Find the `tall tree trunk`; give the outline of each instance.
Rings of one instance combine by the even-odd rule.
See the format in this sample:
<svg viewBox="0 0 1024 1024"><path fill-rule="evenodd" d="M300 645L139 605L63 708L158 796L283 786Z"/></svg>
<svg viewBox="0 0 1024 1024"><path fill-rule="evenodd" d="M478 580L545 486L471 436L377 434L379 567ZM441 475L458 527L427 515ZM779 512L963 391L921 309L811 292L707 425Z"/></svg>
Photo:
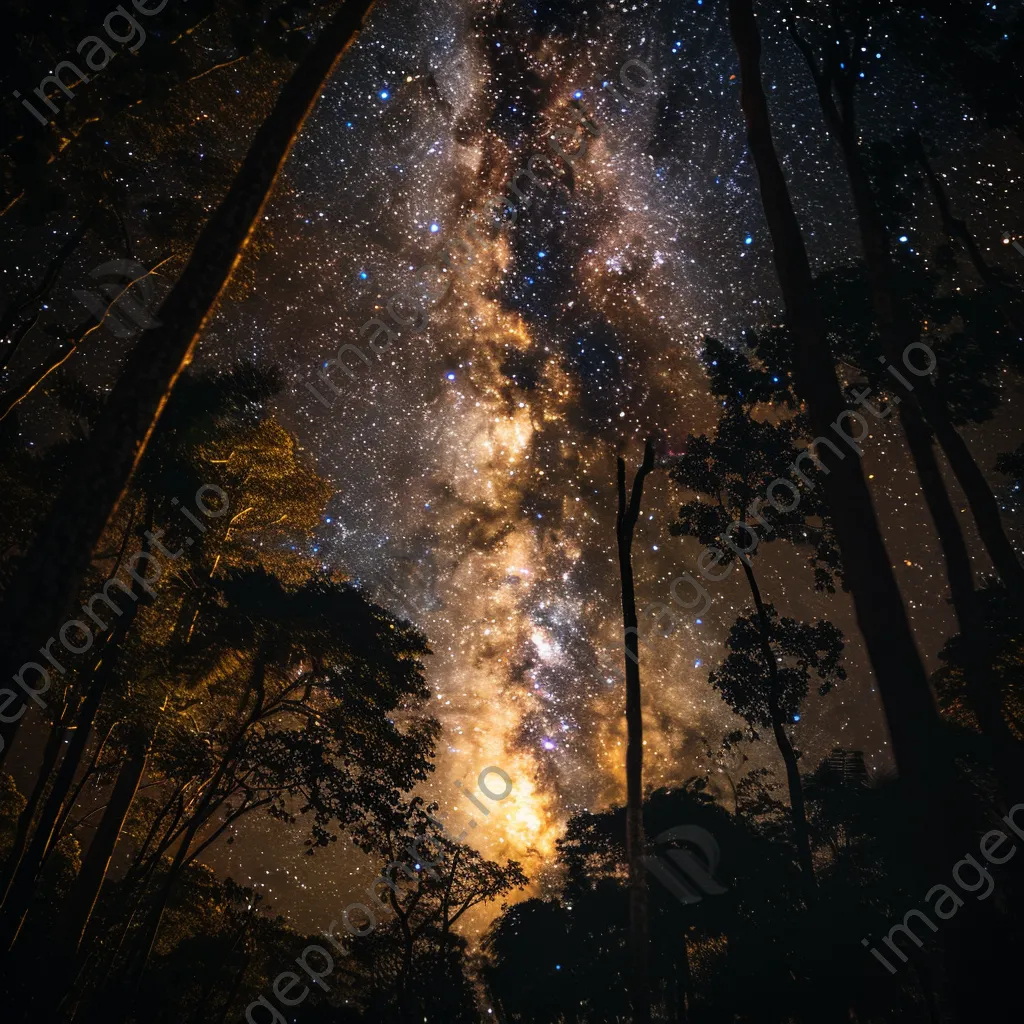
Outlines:
<svg viewBox="0 0 1024 1024"><path fill-rule="evenodd" d="M804 797L797 756L785 729L779 704L781 693L777 661L771 645L771 628L756 578L748 557L739 555L755 605L758 617L761 651L768 668L772 696L769 700L773 734L785 766L791 809L791 817L804 891L808 903L814 902L816 885Z"/></svg>
<svg viewBox="0 0 1024 1024"><path fill-rule="evenodd" d="M65 800L73 785L76 771L87 747L92 725L111 672L108 666L114 659L108 656L95 675L86 698L77 715L71 739L44 805L31 840L15 871L0 913L0 955L10 950L16 941L31 903L36 881L46 852L52 839L54 829Z"/></svg>
<svg viewBox="0 0 1024 1024"><path fill-rule="evenodd" d="M53 1019L59 1019L61 1006L71 993L87 959L81 955L83 939L108 870L109 863L143 775L148 758L149 748L148 743L140 750L130 751L119 772L102 818L60 914L54 937L54 949L57 965L49 993L42 997L44 1006L52 1012Z"/></svg>
<svg viewBox="0 0 1024 1024"><path fill-rule="evenodd" d="M963 438L949 419L948 414L930 388L922 393L922 399L926 401L925 415L950 466L967 499L980 536L998 574L1019 607L1024 609L1024 572L1015 550L1005 532L998 504L990 486Z"/></svg>
<svg viewBox="0 0 1024 1024"><path fill-rule="evenodd" d="M858 622L873 667L891 735L893 754L901 774L915 790L932 791L935 749L941 723L896 581L859 460L836 456L827 446L820 452L823 468L828 471L822 484L833 518ZM806 249L771 134L770 120L759 68L761 45L751 0L729 0L729 24L739 57L741 76L741 105L745 116L750 150L758 173L763 207L773 242L773 257L785 304L787 322L797 344L795 375L799 392L806 402L815 433L826 437L845 407L817 304ZM927 818L938 811L937 806L928 808Z"/></svg>
<svg viewBox="0 0 1024 1024"><path fill-rule="evenodd" d="M950 757L942 749L942 729L915 649L914 662L904 662L901 656L889 659L889 669L899 662L914 675L904 675L902 693L887 697L891 684L899 688L898 678L884 681L878 670L885 650L873 650L873 636L865 635L892 734L894 756L905 784L906 836L929 874L941 875L962 851L963 825L971 819L972 809L955 777ZM900 334L898 317L887 282L879 278L878 243L881 238L870 222L874 211L869 184L856 155L857 140L852 127L852 93L848 88L841 98L844 108L839 139L844 155L860 223L876 322L888 358L895 363L903 362L901 340L918 341L918 332ZM950 457L950 464L960 481L969 461L977 475L973 495L965 486L982 538L1009 590L1018 594L1021 570L999 522L980 518L974 506L985 507L984 490L994 506L994 499L976 464L955 429L951 431L959 443L960 469ZM949 458L947 444L954 448L947 419L938 413L938 401L930 401L931 386L920 377L913 392L904 391L901 400L912 405L918 403ZM747 38L739 50L747 49L749 64L751 40L760 51L751 0L730 0L730 22L743 22L739 32ZM942 936L946 952L954 958L968 953L974 940L966 920L959 920ZM813 58L809 62L816 80L826 120L834 131L837 126L829 81L824 89ZM764 94L758 78L757 91L766 142L778 181L786 188L771 142ZM879 615L879 626L898 611L900 621L890 620L890 639L894 633L902 639L906 618L902 603ZM953 1019L964 1022L978 1020L977 1005L972 1012L956 1006ZM859 573L863 566L849 556L840 533L844 566ZM910 693L921 717L917 723L906 715ZM995 992L1000 986L993 977L974 987L977 993L987 984ZM799 230L786 192L787 216L798 234ZM831 502L838 533L840 508ZM905 734L910 742L910 761L902 741ZM884 569L888 581L893 578L887 560ZM856 603L859 586L850 581ZM870 570L872 575L883 571L880 564ZM805 267L806 255L800 238L799 242ZM810 404L812 391L803 394ZM805 282L812 285L808 268ZM947 430L945 442L942 436L944 422ZM823 337L821 351L827 353Z"/></svg>
<svg viewBox="0 0 1024 1024"><path fill-rule="evenodd" d="M928 380L919 380L914 393L901 389L900 420L944 556L952 599L968 657L968 700L990 745L1003 799L1012 801L1021 773L1021 751L1000 711L1000 696L985 652L970 559L962 531L932 447L929 422L969 500L981 535L999 574L1020 605L1024 600L1024 572L1005 534L993 493L962 438ZM841 102L837 106L828 77L818 67L808 44L793 31L814 78L826 122L842 154L857 215L875 318L888 360L900 365L904 346L920 341L919 327L897 301L890 285L896 273L887 234L860 151L852 88L844 81L837 82ZM953 219L944 193L927 160L920 139L915 136L916 154L928 175L945 228L964 241L985 284L996 287L991 271L980 256L965 225Z"/></svg>
<svg viewBox="0 0 1024 1024"><path fill-rule="evenodd" d="M627 793L626 816L626 852L629 876L629 901L631 978L630 989L634 1024L648 1024L651 1018L648 961L648 930L646 881L643 864L644 849L642 768L643 762L642 711L639 669L637 616L631 550L634 531L639 516L644 480L655 464L653 441L647 440L642 463L636 474L627 505L625 461L619 457L617 465L618 505L616 530L624 630L627 734L626 767Z"/></svg>
<svg viewBox="0 0 1024 1024"><path fill-rule="evenodd" d="M891 285L896 275L887 233L860 150L853 86L846 77L834 78L819 68L808 43L794 29L792 33L815 81L826 124L840 149L856 213L875 320L885 356L902 373L903 353L909 345L920 343L920 329L911 311L898 301ZM927 378L919 376L910 391L894 380L893 389L899 393L902 420L923 416L931 426L957 480L965 494L980 536L997 572L1020 607L1024 608L1024 569L1005 532L995 497L977 462L950 418L944 403Z"/></svg>
<svg viewBox="0 0 1024 1024"><path fill-rule="evenodd" d="M144 333L130 354L93 434L88 455L76 460L53 507L7 588L0 618L0 648L10 663L3 673L5 678L34 657L68 610L79 591L96 541L122 500L132 474L144 452L180 374L190 362L198 340L262 216L262 212L297 137L333 73L372 8L373 0L347 0L333 17L282 90L270 115L259 129L228 194L204 226L186 268L158 312L160 324Z"/></svg>

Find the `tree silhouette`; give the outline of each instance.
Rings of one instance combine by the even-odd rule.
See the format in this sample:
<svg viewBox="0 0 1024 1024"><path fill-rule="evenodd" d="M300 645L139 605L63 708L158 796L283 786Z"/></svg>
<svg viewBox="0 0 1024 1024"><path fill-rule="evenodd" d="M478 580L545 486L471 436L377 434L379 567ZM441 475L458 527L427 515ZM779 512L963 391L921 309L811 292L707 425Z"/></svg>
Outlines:
<svg viewBox="0 0 1024 1024"><path fill-rule="evenodd" d="M958 422L986 420L998 403L998 382L1008 357L1015 363L1018 354L1005 352L1005 331L993 324L992 303L973 295L941 294L939 275L925 274L906 260L893 263L888 287L930 327L929 338L936 366L935 391ZM970 699L987 742L1007 807L1013 803L1016 781L1024 767L1024 752L1005 724L983 634L984 629L970 554L925 425L913 415L904 415L902 423L944 557L951 599L966 653L972 658ZM902 401L897 393L901 391L873 358L875 323L869 313L869 283L859 270L842 268L821 277L816 282L823 306L828 309L827 326L838 359L848 374L861 378L849 384L852 396L871 394L889 411Z"/></svg>
<svg viewBox="0 0 1024 1024"><path fill-rule="evenodd" d="M845 671L840 663L843 647L842 634L832 623L825 621L809 624L786 618L780 619L772 605L765 605L755 590L756 613L738 618L730 631L726 644L730 653L720 667L711 672L710 682L732 709L752 726L771 729L785 764L794 829L801 867L809 893L813 893L814 867L797 755L786 732L786 725L799 720L812 676L818 677L818 695L825 695L837 681L845 680Z"/></svg>
<svg viewBox="0 0 1024 1024"><path fill-rule="evenodd" d="M2 645L13 671L43 644L81 586L92 550L125 497L132 472L137 467L181 373L188 364L203 327L227 285L301 128L322 92L324 84L353 41L371 5L352 0L343 4L283 89L270 115L260 128L228 194L204 227L186 268L158 312L161 325L145 332L131 353L90 440L91 457L76 464L7 591L3 607Z"/></svg>
<svg viewBox="0 0 1024 1024"><path fill-rule="evenodd" d="M373 817L362 841L368 850L386 859L388 865L365 894L380 923L370 937L349 942L358 989L352 994L372 1019L401 1021L440 1015L439 1019L470 1022L477 1019L467 976L467 942L452 929L472 909L501 899L528 883L519 864L511 859L504 864L489 860L448 833L443 823L435 817L436 806L425 807L417 797L411 803L390 816Z"/></svg>
<svg viewBox="0 0 1024 1024"><path fill-rule="evenodd" d="M859 624L874 669L892 738L895 761L913 789L933 795L921 805L925 820L940 820L937 793L936 742L941 724L884 544L860 464L827 450L819 456L827 474L822 486L832 516ZM751 0L729 0L729 23L740 62L741 104L746 120L749 146L758 173L762 203L772 239L774 261L795 346L794 378L798 394L806 401L814 432L823 437L846 409L836 376L816 299L807 254L784 175L773 144L770 120L760 73L761 43Z"/></svg>
<svg viewBox="0 0 1024 1024"><path fill-rule="evenodd" d="M797 5L788 20L791 36L804 57L816 87L825 122L840 151L855 208L881 356L898 369L905 363L912 346L921 346L921 329L910 306L893 289L896 276L890 240L864 158L856 109L856 90L862 72L864 45L876 30L869 9L832 10L824 17L810 5ZM952 504L946 492L932 447L932 431L967 498L981 538L1005 585L1024 603L1024 569L1007 537L990 487L928 376L917 373L917 384L899 387L901 420L928 504L942 541L957 612L970 619L973 587L966 577L969 561ZM967 625L968 632L977 632L977 624Z"/></svg>
<svg viewBox="0 0 1024 1024"><path fill-rule="evenodd" d="M785 730L794 713L784 695L785 682L778 668L776 627L773 610L764 604L751 559L761 542L780 539L812 547L817 587L834 591L833 575L839 568L827 512L814 492L791 501L796 485L789 479L802 447L797 442L805 426L800 415L774 423L752 419L751 409L761 401L777 397L782 408L796 405L779 372L754 364L751 358L709 338L702 356L713 392L725 407L714 437L689 435L670 472L674 481L698 497L681 507L678 520L670 526L671 533L698 538L718 567L740 562L755 606L763 686L770 697L768 717L751 718L748 705L727 695L726 700L748 723L771 727L787 772L794 837L809 899L813 897L814 870L796 754ZM790 489L781 500L775 500L776 481L785 481ZM808 478L814 488L820 473Z"/></svg>
<svg viewBox="0 0 1024 1024"><path fill-rule="evenodd" d="M642 462L636 474L627 501L625 461L620 457L617 462L617 500L616 532L624 631L627 735L626 764L627 792L626 845L630 879L631 996L634 1024L646 1024L650 1019L649 989L647 979L647 927L646 882L642 861L645 842L642 809L643 731L637 631L637 617L631 553L633 535L640 511L644 482L654 465L654 446L650 438L646 443Z"/></svg>

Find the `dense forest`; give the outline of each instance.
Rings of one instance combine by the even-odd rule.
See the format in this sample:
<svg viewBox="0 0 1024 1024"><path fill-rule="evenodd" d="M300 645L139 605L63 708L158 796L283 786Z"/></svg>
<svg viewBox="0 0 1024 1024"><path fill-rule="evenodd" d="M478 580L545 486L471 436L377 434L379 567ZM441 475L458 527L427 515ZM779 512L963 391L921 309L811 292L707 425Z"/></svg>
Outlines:
<svg viewBox="0 0 1024 1024"><path fill-rule="evenodd" d="M12 0L0 136L0 653L0 1021L122 1024L417 1023L966 1024L1018 1015L1013 971L1024 945L1024 564L1021 560L1024 338L1024 15L989 2L655 0L629 5L501 0L167 0L39 5Z"/></svg>

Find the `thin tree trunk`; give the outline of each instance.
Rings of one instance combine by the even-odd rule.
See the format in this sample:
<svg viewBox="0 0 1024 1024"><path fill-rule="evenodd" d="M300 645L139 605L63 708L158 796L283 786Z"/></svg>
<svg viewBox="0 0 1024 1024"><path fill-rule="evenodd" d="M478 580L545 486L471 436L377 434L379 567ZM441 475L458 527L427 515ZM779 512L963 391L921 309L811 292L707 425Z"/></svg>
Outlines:
<svg viewBox="0 0 1024 1024"><path fill-rule="evenodd" d="M88 454L76 461L56 502L7 588L0 618L0 648L9 660L5 678L34 657L69 608L80 589L95 544L122 501L134 469L142 457L177 380L190 361L197 342L260 220L263 210L302 127L372 7L373 0L348 0L329 22L281 92L270 115L260 128L227 195L202 230L188 265L158 312L159 325L143 334L130 354L93 433Z"/></svg>
<svg viewBox="0 0 1024 1024"><path fill-rule="evenodd" d="M37 877L64 802L74 782L74 777L87 746L93 722L112 670L109 666L115 659L109 654L93 679L90 689L78 713L70 742L42 811L31 841L14 874L0 916L0 955L10 950L16 941L31 903Z"/></svg>
<svg viewBox="0 0 1024 1024"><path fill-rule="evenodd" d="M945 189L931 165L922 139L916 131L910 134L910 145L912 154L922 169L931 190L943 229L949 239L962 245L978 278L999 300L1009 324L1016 329L1018 320L1010 304L1006 286L997 276L985 259L965 221L954 216Z"/></svg>
<svg viewBox="0 0 1024 1024"><path fill-rule="evenodd" d="M2 907L12 880L25 850L32 825L53 771L57 763L66 732L64 721L67 705L62 708L60 719L52 724L43 753L38 775L25 807L18 818L14 840L5 860L0 877L0 907Z"/></svg>
<svg viewBox="0 0 1024 1024"><path fill-rule="evenodd" d="M253 710L239 731L223 758L200 801L180 841L173 860L146 919L137 949L134 968L130 957L126 977L130 977L134 970L136 982L140 981L155 945L166 908L177 884L180 874L187 865L191 847L197 835L216 810L218 788L229 767L237 758L249 729L258 718L263 704L262 698L267 662L261 650L256 657L250 680L249 692L257 694Z"/></svg>
<svg viewBox="0 0 1024 1024"><path fill-rule="evenodd" d="M16 942L31 902L37 878L54 835L54 831L62 809L74 782L75 774L87 747L93 723L104 693L116 669L122 633L117 629L106 646L110 648L94 677L76 719L72 737L56 775L53 786L45 803L31 841L15 872L0 914L0 955L10 950Z"/></svg>
<svg viewBox="0 0 1024 1024"><path fill-rule="evenodd" d="M1015 738L1002 714L1000 689L997 683L983 637L983 623L980 612L969 553L955 510L944 482L927 427L915 412L903 417L904 429L922 486L923 493L938 535L945 562L951 597L965 651L967 700L989 745L1005 812L1013 804L1024 774L1024 748Z"/></svg>
<svg viewBox="0 0 1024 1024"><path fill-rule="evenodd" d="M65 902L61 932L67 938L69 955L77 957L87 927L109 867L110 861L145 771L149 752L149 742L143 748L129 753L119 772L106 809L93 837L79 873Z"/></svg>
<svg viewBox="0 0 1024 1024"><path fill-rule="evenodd" d="M10 950L16 942L31 902L35 884L47 852L54 841L55 830L66 801L74 786L75 776L87 748L94 721L107 688L117 672L123 653L124 640L136 620L142 589L138 582L133 580L132 593L134 599L113 627L103 648L98 665L92 675L85 698L78 712L72 737L56 775L53 786L43 808L29 847L17 867L0 913L0 955ZM148 554L150 546L147 536L140 549ZM152 516L147 514L145 520L152 529Z"/></svg>
<svg viewBox="0 0 1024 1024"><path fill-rule="evenodd" d="M890 731L893 753L901 774L921 791L930 791L935 782L932 772L940 721L869 494L862 467L856 458L839 457L826 447L819 452L826 475L822 484L833 518L859 626L871 660ZM787 322L797 344L795 371L797 387L807 404L815 433L826 437L845 407L815 296L809 262L789 191L772 139L770 121L759 66L761 46L751 0L729 0L729 20L741 67L741 105L745 116L750 149L758 174L764 211L773 242L773 257L785 304ZM938 810L929 806L927 819Z"/></svg>
<svg viewBox="0 0 1024 1024"><path fill-rule="evenodd" d="M653 441L647 440L642 463L636 474L627 505L625 461L619 457L617 465L618 503L616 531L621 588L625 649L626 713L627 727L626 773L627 785L626 824L626 850L629 878L631 984L630 989L634 1024L647 1024L651 1018L648 961L648 931L646 879L643 864L644 849L642 768L643 763L642 712L638 649L638 628L631 550L634 531L639 516L644 480L655 464Z"/></svg>
<svg viewBox="0 0 1024 1024"><path fill-rule="evenodd" d="M687 938L684 930L678 941L679 951L677 955L676 974L677 1008L675 1017L677 1024L687 1024L690 1018L693 985L692 974L689 958Z"/></svg>
<svg viewBox="0 0 1024 1024"><path fill-rule="evenodd" d="M119 773L103 816L63 908L57 925L54 943L57 967L47 1005L52 1009L55 1019L59 1018L60 1007L71 994L87 958L82 956L82 943L106 875L112 855L143 775L148 758L149 744L144 749L130 752Z"/></svg>
<svg viewBox="0 0 1024 1024"><path fill-rule="evenodd" d="M166 847L158 843L154 853L148 854L150 845L156 838L159 828L175 801L178 801L178 809L169 827L164 833L165 838L174 831L185 812L185 807L182 795L188 783L181 785L174 791L161 810L155 817L143 842L137 851L122 880L126 892L130 892L132 886L139 884L148 877L148 866L158 860Z"/></svg>
<svg viewBox="0 0 1024 1024"><path fill-rule="evenodd" d="M106 735L97 745L89 764L67 799L54 829L54 833L50 843L44 855L44 864L61 838L66 824L87 782L95 774L113 727L111 726Z"/></svg>
<svg viewBox="0 0 1024 1024"><path fill-rule="evenodd" d="M997 501L975 458L936 397L930 391L921 393L927 403L924 411L947 460L967 499L980 536L997 572L1019 607L1024 608L1024 571L1016 553L1005 532Z"/></svg>
<svg viewBox="0 0 1024 1024"><path fill-rule="evenodd" d="M903 403L901 419L918 415L917 405L932 428L956 478L966 496L980 536L1001 579L1020 604L1024 604L1024 570L1005 532L995 497L987 480L928 379L918 377L913 394L895 384ZM887 359L903 372L903 353L907 346L920 341L920 331L905 309L902 313L890 286L895 273L887 236L860 153L853 120L852 97L844 104L846 111L839 139L846 166L858 219L873 305Z"/></svg>
<svg viewBox="0 0 1024 1024"><path fill-rule="evenodd" d="M772 721L773 734L785 766L791 806L791 817L805 895L809 903L814 901L816 885L803 790L796 754L783 724L779 703L781 692L777 661L771 645L771 633L770 624L756 579L749 561L744 555L739 555L757 611L762 655L768 667L771 689L770 710Z"/></svg>
<svg viewBox="0 0 1024 1024"><path fill-rule="evenodd" d="M90 227L95 215L95 208L82 218L49 264L39 285L27 295L23 293L11 300L0 320L0 342L9 340L0 353L0 371L7 366L21 343L38 320L41 312L41 305L48 296L65 265ZM37 307L35 312L18 321L30 304Z"/></svg>

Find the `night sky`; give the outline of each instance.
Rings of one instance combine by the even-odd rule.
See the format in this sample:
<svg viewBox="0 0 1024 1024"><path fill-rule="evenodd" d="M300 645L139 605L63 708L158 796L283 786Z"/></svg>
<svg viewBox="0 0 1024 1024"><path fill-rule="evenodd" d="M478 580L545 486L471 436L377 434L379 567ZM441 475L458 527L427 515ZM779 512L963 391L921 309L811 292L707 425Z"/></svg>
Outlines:
<svg viewBox="0 0 1024 1024"><path fill-rule="evenodd" d="M779 322L779 307L768 239L738 106L737 65L720 0L665 3L492 5L454 0L380 4L305 128L267 213L265 231L241 268L247 291L226 301L199 346L200 368L243 356L278 362L290 377L277 410L336 489L313 552L424 629L433 651L426 672L444 732L429 792L460 831L476 812L454 783L473 786L481 768L497 764L513 778L514 792L471 836L485 854L517 856L540 887L567 815L624 801L624 683L614 526L616 454L634 471L648 433L669 453L714 424L715 412L697 356L707 334L734 340L742 328ZM1020 151L996 134L980 139L965 110L878 38L861 89L861 123L881 138L920 122L952 157L936 164L988 259L1021 274L1024 258L1003 241L1024 232L1012 211L1022 164ZM718 767L703 752L740 724L707 683L728 627L749 601L741 574L708 586L715 602L699 621L680 608L677 629L641 648L648 786L672 785ZM845 185L801 57L763 7L764 69L780 149L816 271L857 258L854 223ZM847 597L816 594L805 551L769 544L754 560L766 599L794 618L830 618L846 631L849 680L824 699L812 695L792 732L806 771L834 746L863 750L873 771L890 766L885 729ZM953 629L941 561L896 424L865 441L864 462L927 667ZM598 131L571 174L543 175L547 190L521 179L531 203L447 272L448 295L428 308L426 330L400 336L380 359L358 331L399 290L423 294L422 267L461 234L486 196L506 193L511 178L557 129L575 130L574 111L591 118ZM340 849L308 858L279 822L260 818L241 828L238 842L207 860L268 888L275 909L319 927L357 897L364 867ZM700 546L668 535L683 495L660 468L649 479L634 547L639 607L668 599L672 579L695 568ZM984 467L1019 443L1011 408L968 435ZM925 262L938 239L938 219L923 195L898 243ZM350 358L354 378L332 368L337 394L315 374L346 342L362 347L371 365ZM618 71L630 59L642 60L655 76L649 94L622 89ZM219 72L243 106L251 73L242 65ZM221 97L196 113L229 128L233 109ZM246 141L224 130L211 157L237 153ZM964 516L977 573L990 569ZM761 743L754 762L776 765L775 747ZM332 402L328 410L302 382L309 381ZM735 781L745 766L725 762Z"/></svg>

